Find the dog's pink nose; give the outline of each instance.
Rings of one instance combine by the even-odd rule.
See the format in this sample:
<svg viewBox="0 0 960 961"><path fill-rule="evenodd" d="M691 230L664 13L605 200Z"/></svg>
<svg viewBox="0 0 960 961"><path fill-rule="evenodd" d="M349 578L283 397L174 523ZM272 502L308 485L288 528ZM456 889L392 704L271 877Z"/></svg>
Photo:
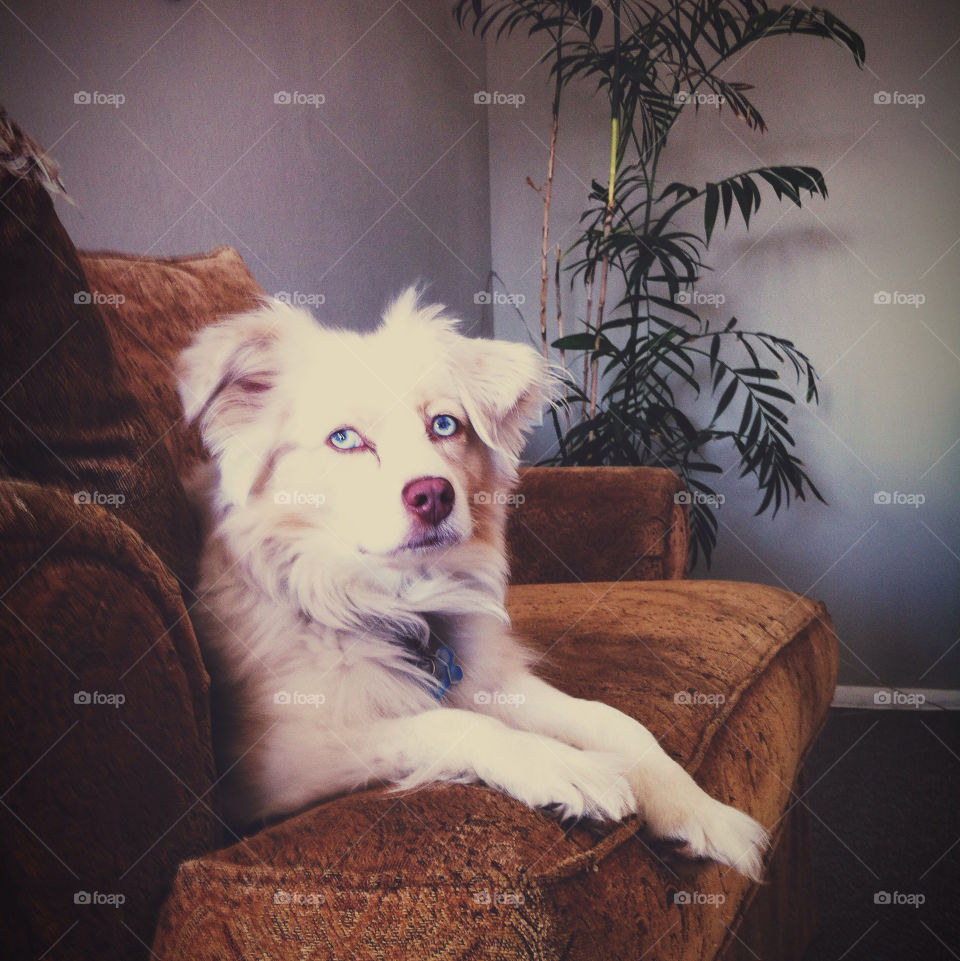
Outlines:
<svg viewBox="0 0 960 961"><path fill-rule="evenodd" d="M402 489L402 500L407 510L422 521L433 526L440 524L452 511L455 499L454 489L447 479L437 477L423 477L410 482Z"/></svg>

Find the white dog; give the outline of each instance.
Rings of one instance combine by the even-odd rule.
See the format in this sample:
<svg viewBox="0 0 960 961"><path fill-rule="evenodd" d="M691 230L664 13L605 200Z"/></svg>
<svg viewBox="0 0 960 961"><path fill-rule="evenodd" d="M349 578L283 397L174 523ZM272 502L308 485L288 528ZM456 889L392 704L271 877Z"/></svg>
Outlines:
<svg viewBox="0 0 960 961"><path fill-rule="evenodd" d="M213 682L215 731L228 815L238 826L296 811L314 802L377 782L406 789L434 781L481 781L535 807L552 806L565 816L617 820L639 811L652 835L677 841L688 856L713 858L757 878L768 837L758 822L705 794L641 724L605 704L569 697L530 673L530 655L511 633L505 608L504 496L475 496L511 490L526 427L557 390L546 365L530 346L465 338L438 306L423 307L410 289L386 311L382 327L368 335L321 327L309 314L275 301L201 331L180 360L180 392L187 421L199 419L202 437L216 464L206 491L208 527L195 621ZM491 690L516 694L508 706L484 695Z"/></svg>

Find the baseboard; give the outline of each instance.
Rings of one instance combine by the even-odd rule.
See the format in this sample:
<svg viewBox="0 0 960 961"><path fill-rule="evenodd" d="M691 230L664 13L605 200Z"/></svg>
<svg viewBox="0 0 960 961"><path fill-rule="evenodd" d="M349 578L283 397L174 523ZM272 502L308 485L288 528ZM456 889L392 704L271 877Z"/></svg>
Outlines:
<svg viewBox="0 0 960 961"><path fill-rule="evenodd" d="M840 685L836 687L831 706L835 707L877 710L960 710L960 690L854 686Z"/></svg>

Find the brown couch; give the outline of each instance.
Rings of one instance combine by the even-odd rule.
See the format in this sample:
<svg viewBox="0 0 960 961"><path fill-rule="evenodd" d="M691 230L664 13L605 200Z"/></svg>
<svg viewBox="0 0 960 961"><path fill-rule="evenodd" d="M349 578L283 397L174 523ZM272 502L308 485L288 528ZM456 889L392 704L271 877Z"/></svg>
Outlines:
<svg viewBox="0 0 960 961"><path fill-rule="evenodd" d="M642 469L530 469L522 479L525 501L510 518L514 579L509 602L515 625L543 655L544 674L572 694L601 699L642 720L710 793L756 816L774 835L764 885L713 864L679 863L641 838L635 818L618 826L566 825L482 786L443 785L400 796L376 789L337 799L232 843L219 817L207 698L208 681L189 619L198 538L176 474L200 455L195 435L182 428L169 365L195 328L253 303L260 290L234 250L166 260L75 252L35 171L0 174L0 526L0 640L3 646L4 793L2 797L5 956L13 958L67 958L254 959L798 959L814 929L803 784L803 761L825 717L834 684L837 642L823 605L769 586L684 579L687 535L677 478L665 471Z"/></svg>

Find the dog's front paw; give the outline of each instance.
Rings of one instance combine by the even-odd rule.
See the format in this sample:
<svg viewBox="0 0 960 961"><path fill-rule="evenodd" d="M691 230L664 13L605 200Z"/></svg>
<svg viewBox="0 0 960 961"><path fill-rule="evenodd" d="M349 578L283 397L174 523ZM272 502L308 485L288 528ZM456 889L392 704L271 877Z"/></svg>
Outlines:
<svg viewBox="0 0 960 961"><path fill-rule="evenodd" d="M551 742L536 754L525 756L515 769L504 777L483 778L489 783L499 780L498 786L530 806L554 809L563 819L589 818L618 821L637 810L631 787L625 776L625 763L621 757L604 752L577 749L558 742Z"/></svg>
<svg viewBox="0 0 960 961"><path fill-rule="evenodd" d="M681 838L684 842L678 850L685 856L695 858L709 858L732 867L754 880L760 880L764 853L769 843L769 838L764 828L751 817L735 808L709 798L709 803L687 820L681 829Z"/></svg>
<svg viewBox="0 0 960 961"><path fill-rule="evenodd" d="M769 843L767 832L757 821L735 808L717 801L697 788L697 796L689 798L686 803L675 798L674 804L647 812L647 828L655 836L680 842L677 851L684 856L697 859L708 858L732 867L754 880L760 880L764 853Z"/></svg>

